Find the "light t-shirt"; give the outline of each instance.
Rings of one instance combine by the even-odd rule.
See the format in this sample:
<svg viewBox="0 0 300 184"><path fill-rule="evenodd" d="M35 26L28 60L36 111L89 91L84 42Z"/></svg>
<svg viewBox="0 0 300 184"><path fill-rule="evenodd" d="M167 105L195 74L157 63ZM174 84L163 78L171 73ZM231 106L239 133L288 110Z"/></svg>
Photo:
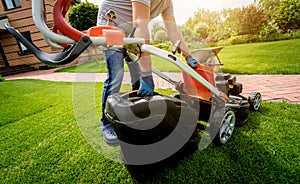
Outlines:
<svg viewBox="0 0 300 184"><path fill-rule="evenodd" d="M140 2L144 4L149 7L150 7L150 19L153 19L159 15L172 16L174 15L173 9L173 5L172 0L104 0L104 1L100 7L98 15L98 19L97 24L100 25L106 24L105 14L110 10L113 10L116 14L117 19L114 21L113 25L122 29L128 34L130 33L133 27L132 20L132 2Z"/></svg>

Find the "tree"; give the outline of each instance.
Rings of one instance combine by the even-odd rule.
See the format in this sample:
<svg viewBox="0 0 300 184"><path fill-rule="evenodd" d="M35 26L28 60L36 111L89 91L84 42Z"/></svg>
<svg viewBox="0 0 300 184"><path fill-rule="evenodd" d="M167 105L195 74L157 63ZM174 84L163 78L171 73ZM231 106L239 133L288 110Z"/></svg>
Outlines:
<svg viewBox="0 0 300 184"><path fill-rule="evenodd" d="M183 25L182 25L178 27L183 37L186 42L194 42L201 41L201 39L191 30L185 26Z"/></svg>
<svg viewBox="0 0 300 184"><path fill-rule="evenodd" d="M167 33L166 31L161 29L161 30L156 31L155 35L153 37L154 39L153 40L157 42L164 43L162 42L167 42L169 40L168 37Z"/></svg>
<svg viewBox="0 0 300 184"><path fill-rule="evenodd" d="M275 16L275 21L279 27L281 29L285 32L289 31L290 30L295 30L300 28L300 1L298 0L282 0L282 1L279 6Z"/></svg>
<svg viewBox="0 0 300 184"><path fill-rule="evenodd" d="M199 10L195 12L192 18L189 18L185 25L186 28L189 29L194 32L197 36L202 38L204 39L208 37L211 33L215 32L218 26L219 25L220 25L222 21L221 22L220 14L217 12L212 12L208 10L200 9Z"/></svg>
<svg viewBox="0 0 300 184"><path fill-rule="evenodd" d="M204 39L208 37L209 35L209 26L205 23L199 22L199 23L195 25L194 30L194 31L200 38Z"/></svg>
<svg viewBox="0 0 300 184"><path fill-rule="evenodd" d="M225 39L230 37L233 35L237 35L238 33L238 24L240 20L238 14L240 13L241 9L239 8L236 8L232 9L223 9L221 13L221 15L223 19L223 21L218 29L217 33L219 34L217 38L219 40L223 38L225 38Z"/></svg>
<svg viewBox="0 0 300 184"><path fill-rule="evenodd" d="M71 7L70 11L68 13L68 19L71 26L81 31L89 29L91 27L96 26L97 22L98 6L88 2L84 2L75 5Z"/></svg>
<svg viewBox="0 0 300 184"><path fill-rule="evenodd" d="M245 35L249 34L252 35L259 34L260 30L267 24L267 17L263 9L261 9L253 5L248 5L250 6L244 7L238 11L237 12L234 18L235 22L236 20L237 31L238 35Z"/></svg>
<svg viewBox="0 0 300 184"><path fill-rule="evenodd" d="M159 23L160 22L155 22L152 27L151 32L151 36L152 40L153 40L157 39L154 37L156 37L156 33L160 31L164 31L167 35L166 30L166 28Z"/></svg>
<svg viewBox="0 0 300 184"><path fill-rule="evenodd" d="M225 9L221 12L223 20L224 20L221 25L219 29L223 29L221 30L223 31L218 34L224 37L224 38L228 38L228 36L237 35L252 35L259 34L259 33L267 23L267 17L263 9L257 7L253 5L250 5L245 7L232 9Z"/></svg>
<svg viewBox="0 0 300 184"><path fill-rule="evenodd" d="M273 19L271 18L275 16L275 13L282 0L256 0L254 1L258 4L258 8L264 9L269 19Z"/></svg>

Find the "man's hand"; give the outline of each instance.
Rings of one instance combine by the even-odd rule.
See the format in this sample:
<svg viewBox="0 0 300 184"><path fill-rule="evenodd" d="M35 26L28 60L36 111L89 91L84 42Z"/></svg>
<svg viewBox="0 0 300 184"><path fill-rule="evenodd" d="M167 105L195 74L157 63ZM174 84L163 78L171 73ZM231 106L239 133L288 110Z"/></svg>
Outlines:
<svg viewBox="0 0 300 184"><path fill-rule="evenodd" d="M154 83L152 75L152 74L151 70L150 72L142 72L141 75L140 81L140 85L137 95L140 96L153 96L154 87Z"/></svg>

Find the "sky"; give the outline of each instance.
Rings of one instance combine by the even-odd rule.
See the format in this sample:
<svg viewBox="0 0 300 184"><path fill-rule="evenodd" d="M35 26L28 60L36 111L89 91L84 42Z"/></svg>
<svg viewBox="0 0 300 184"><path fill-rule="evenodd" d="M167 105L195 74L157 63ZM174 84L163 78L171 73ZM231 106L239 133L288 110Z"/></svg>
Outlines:
<svg viewBox="0 0 300 184"><path fill-rule="evenodd" d="M224 8L233 8L245 6L249 5L255 0L173 0L174 9L176 22L180 25L180 24L184 24L188 19L189 18L193 16L194 12L198 9L203 9L201 8L207 9L213 11L219 11L223 9ZM100 5L103 0L89 0L87 1L95 4Z"/></svg>

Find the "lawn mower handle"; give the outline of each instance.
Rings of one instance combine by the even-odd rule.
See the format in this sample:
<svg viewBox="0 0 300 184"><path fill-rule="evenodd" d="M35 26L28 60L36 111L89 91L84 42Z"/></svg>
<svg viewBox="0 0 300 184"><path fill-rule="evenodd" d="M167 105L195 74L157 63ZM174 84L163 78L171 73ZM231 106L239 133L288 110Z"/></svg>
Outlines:
<svg viewBox="0 0 300 184"><path fill-rule="evenodd" d="M68 48L64 51L59 53L47 53L42 51L34 44L29 41L18 31L12 27L6 24L4 25L7 31L8 31L19 41L33 54L42 62L48 65L64 65L70 63L76 59L83 51L87 49L90 44L92 43L88 37L87 36L83 36L80 40Z"/></svg>
<svg viewBox="0 0 300 184"><path fill-rule="evenodd" d="M43 8L44 7L43 0L32 0L32 14L34 22L37 27L42 34L43 34L44 38L51 40L53 42L63 43L68 44L73 44L81 38L78 36L71 39L70 37L71 37L74 32L72 30L76 31L79 35L78 30L74 29L67 29L70 31L66 33L68 34L62 35L55 33L48 28L45 22ZM145 43L145 40L140 38L124 38L124 43L125 45L132 44L141 44ZM103 37L93 36L89 36L90 40L94 43L92 44L101 45L106 45L106 39ZM68 26L64 20L62 14L62 12L57 11L56 14L56 18L55 20L61 24L63 24L58 27ZM57 0L57 2L60 2L65 0ZM82 33L81 36L86 35L85 33ZM61 7L55 7L59 9Z"/></svg>
<svg viewBox="0 0 300 184"><path fill-rule="evenodd" d="M175 65L194 79L201 84L210 91L212 92L213 96L214 97L219 100L225 104L228 100L228 99L227 95L218 90L217 88L212 85L189 66L178 57L175 55L171 53L148 44L143 44L141 47L142 52L145 52L150 54L155 55L161 58L170 62Z"/></svg>
<svg viewBox="0 0 300 184"><path fill-rule="evenodd" d="M106 46L107 40L108 37L91 36L84 33L80 32L66 23L64 19L64 14L66 13L66 9L62 6L66 6L70 0L56 0L54 7L54 12L56 12L54 16L54 22L60 24L54 26L60 28L59 31L64 32L66 36L61 35L54 33L49 29L45 23L43 9L43 0L32 0L32 12L35 24L43 35L45 39L60 43L69 43L73 44L73 48L79 44L74 44L81 40L86 40L85 36L88 36L88 42L98 45L102 45ZM211 91L214 97L225 103L228 99L228 97L207 81L191 68L184 62L174 54L155 47L147 44L145 44L145 40L141 38L127 38L123 37L123 46L131 44L136 45L141 45L141 52L146 52L157 56L162 58L172 63L178 67L189 75L201 84L210 91ZM45 53L40 50L34 45L25 41L19 34L12 29L11 30L15 33L15 37L24 43L26 47L30 48L33 53L36 52L35 56L39 58L43 62L47 64L65 64L75 59L84 50L89 46L87 45L83 46L75 53L77 54L72 54L72 49L70 50L64 51L55 55L51 54ZM75 38L72 34L76 34ZM71 52L68 54L65 52ZM58 61L61 59L63 61Z"/></svg>
<svg viewBox="0 0 300 184"><path fill-rule="evenodd" d="M34 22L38 29L43 35L44 39L47 40L47 43L54 42L56 42L68 44L74 44L75 42L75 41L66 36L54 33L54 32L49 29L45 22L43 8L44 10L44 5L43 0L32 0L32 17ZM50 45L59 49L62 48L62 47L54 43L52 44L50 44Z"/></svg>

